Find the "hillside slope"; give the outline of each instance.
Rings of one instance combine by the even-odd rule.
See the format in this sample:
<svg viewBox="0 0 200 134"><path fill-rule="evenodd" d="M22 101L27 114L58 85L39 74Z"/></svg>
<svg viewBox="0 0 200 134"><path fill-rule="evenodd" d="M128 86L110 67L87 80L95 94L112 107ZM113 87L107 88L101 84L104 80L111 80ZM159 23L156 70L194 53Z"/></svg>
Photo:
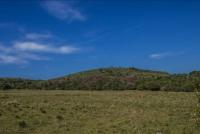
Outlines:
<svg viewBox="0 0 200 134"><path fill-rule="evenodd" d="M153 71L136 69L137 68L99 68L101 69L96 69L77 73L55 79L49 80L50 83L55 83L52 85L52 89L58 87L61 89L78 89L103 90L112 90L135 89L136 83L137 83L143 79L148 79L166 77L170 76L168 73L162 72Z"/></svg>
<svg viewBox="0 0 200 134"><path fill-rule="evenodd" d="M112 67L110 68L102 68L90 70L72 74L62 77L52 79L48 80L36 80L16 79L0 78L0 89L31 89L64 90L147 90L160 91L158 90L167 91L193 91L199 86L200 82L200 71L194 71L188 74L171 74L164 72L145 70L134 68L121 68Z"/></svg>

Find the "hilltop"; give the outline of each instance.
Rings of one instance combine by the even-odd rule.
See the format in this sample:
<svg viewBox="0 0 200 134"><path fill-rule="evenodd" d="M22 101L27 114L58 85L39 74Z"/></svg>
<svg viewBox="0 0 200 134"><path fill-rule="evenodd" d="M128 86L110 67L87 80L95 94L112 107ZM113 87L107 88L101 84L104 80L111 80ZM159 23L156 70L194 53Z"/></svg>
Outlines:
<svg viewBox="0 0 200 134"><path fill-rule="evenodd" d="M56 90L54 89L61 90L147 90L160 91L158 90L167 91L194 91L200 82L200 71L194 71L190 73L186 74L171 74L166 72L147 70L139 69L131 67L130 68L114 67L108 68L102 68L85 71L67 75L65 76L47 80L33 80L14 78L0 78L0 89L43 89Z"/></svg>

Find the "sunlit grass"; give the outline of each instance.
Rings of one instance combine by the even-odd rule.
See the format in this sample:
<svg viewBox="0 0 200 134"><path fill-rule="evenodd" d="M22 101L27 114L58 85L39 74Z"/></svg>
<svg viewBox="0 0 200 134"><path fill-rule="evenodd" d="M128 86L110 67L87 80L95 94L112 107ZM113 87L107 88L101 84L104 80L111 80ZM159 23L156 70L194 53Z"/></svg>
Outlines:
<svg viewBox="0 0 200 134"><path fill-rule="evenodd" d="M20 133L37 134L91 134L100 133L104 134L107 133L120 134L125 133L134 134L184 134L182 133L191 134L199 134L199 130L196 126L192 116L197 102L195 98L195 93L169 92L131 91L12 91L10 92L0 92L0 134L16 134Z"/></svg>

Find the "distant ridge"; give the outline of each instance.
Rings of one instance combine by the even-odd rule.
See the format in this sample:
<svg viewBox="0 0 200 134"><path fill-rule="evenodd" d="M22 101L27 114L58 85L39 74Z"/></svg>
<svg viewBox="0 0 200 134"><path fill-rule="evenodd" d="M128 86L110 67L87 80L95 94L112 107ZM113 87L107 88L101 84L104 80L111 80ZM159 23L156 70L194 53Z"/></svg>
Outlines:
<svg viewBox="0 0 200 134"><path fill-rule="evenodd" d="M146 74L146 78L149 74L149 76L154 75L159 75L164 76L169 75L169 73L160 71L156 71L140 69L132 67L127 68L119 67L110 67L108 68L100 68L88 70L75 73L71 74L61 77L50 79L51 80L62 79L74 77L82 77L80 76L85 77L95 75L109 76L112 77L129 77L135 75L139 75L137 76L142 75L145 77Z"/></svg>
<svg viewBox="0 0 200 134"><path fill-rule="evenodd" d="M18 78L0 78L0 89L4 90L11 89L30 89L63 90L137 90L170 91L194 91L200 83L200 71L194 71L190 73L186 74L172 74L165 72L148 70L140 69L132 67L127 68L119 67L111 67L107 68L103 68L93 69L76 73L70 74L65 76L47 80L33 80Z"/></svg>

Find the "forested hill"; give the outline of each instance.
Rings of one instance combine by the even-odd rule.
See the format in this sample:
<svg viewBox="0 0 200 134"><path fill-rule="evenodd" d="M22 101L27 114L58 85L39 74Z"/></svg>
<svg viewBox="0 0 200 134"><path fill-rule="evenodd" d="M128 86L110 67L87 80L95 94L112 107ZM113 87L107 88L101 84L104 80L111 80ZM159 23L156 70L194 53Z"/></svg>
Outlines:
<svg viewBox="0 0 200 134"><path fill-rule="evenodd" d="M190 73L186 74L171 74L164 72L157 71L145 70L134 68L117 68L114 67L110 68L103 68L85 71L53 79L47 80L32 80L16 78L0 78L0 89L4 90L15 89L33 89L56 90L147 90L160 91L158 90L167 91L193 91L199 86L200 82L200 71L194 71Z"/></svg>

